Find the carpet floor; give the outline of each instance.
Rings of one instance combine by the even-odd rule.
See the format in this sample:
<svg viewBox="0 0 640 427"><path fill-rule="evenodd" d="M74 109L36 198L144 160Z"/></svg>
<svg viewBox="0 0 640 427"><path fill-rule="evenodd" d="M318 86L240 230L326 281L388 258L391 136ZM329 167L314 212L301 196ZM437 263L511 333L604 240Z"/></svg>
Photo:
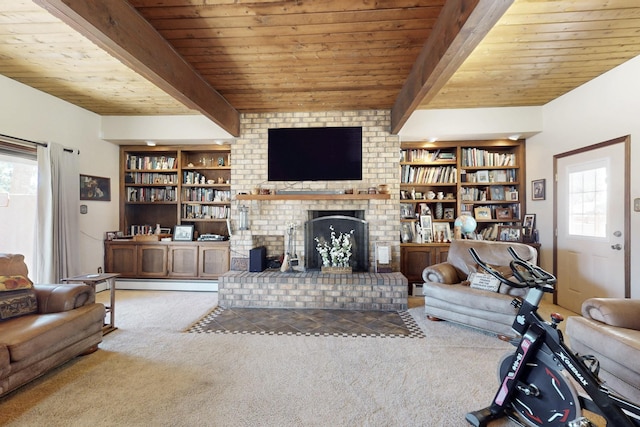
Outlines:
<svg viewBox="0 0 640 427"><path fill-rule="evenodd" d="M407 310L425 334L425 339L409 339L365 337L185 333L187 329L217 305L217 294L208 292L120 291L116 291L116 331L105 336L99 351L84 357L79 357L0 399L0 425L12 427L36 426L61 427L177 426L268 427L381 426L463 427L465 412L487 406L498 387L496 368L499 359L511 346L493 337L446 322L431 322L425 319L423 307ZM501 419L490 427L507 426L509 422ZM108 292L101 292L98 297L103 302L108 300Z"/></svg>
<svg viewBox="0 0 640 427"><path fill-rule="evenodd" d="M424 334L407 310L399 312L314 309L277 309L255 308L228 308L218 307L189 328L187 332L202 333L280 335L327 336L358 337L424 338Z"/></svg>

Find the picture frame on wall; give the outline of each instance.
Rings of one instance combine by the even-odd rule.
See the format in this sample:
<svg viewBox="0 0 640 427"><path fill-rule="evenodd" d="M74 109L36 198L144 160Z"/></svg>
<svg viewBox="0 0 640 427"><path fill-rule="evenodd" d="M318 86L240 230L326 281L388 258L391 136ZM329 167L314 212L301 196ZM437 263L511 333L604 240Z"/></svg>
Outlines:
<svg viewBox="0 0 640 427"><path fill-rule="evenodd" d="M92 176L80 174L80 200L105 201L111 201L110 178Z"/></svg>
<svg viewBox="0 0 640 427"><path fill-rule="evenodd" d="M499 226L498 233L498 240L502 241L513 242L523 242L522 228L518 226Z"/></svg>
<svg viewBox="0 0 640 427"><path fill-rule="evenodd" d="M532 200L545 200L546 194L546 180L544 179L538 179L536 180L532 180L531 185L532 183Z"/></svg>

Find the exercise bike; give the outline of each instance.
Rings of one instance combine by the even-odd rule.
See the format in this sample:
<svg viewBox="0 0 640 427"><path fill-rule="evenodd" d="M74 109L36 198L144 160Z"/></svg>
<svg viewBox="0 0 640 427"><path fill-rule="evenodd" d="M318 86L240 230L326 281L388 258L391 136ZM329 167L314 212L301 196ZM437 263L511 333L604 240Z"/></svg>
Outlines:
<svg viewBox="0 0 640 427"><path fill-rule="evenodd" d="M508 249L513 259L510 264L513 275L519 282L505 278L502 274L481 260L475 250L470 248L471 257L487 272L504 284L519 288L530 288L524 300L514 299L512 305L518 309L512 328L521 338L512 340L517 350L504 356L499 365L500 386L490 406L466 414L467 423L477 427L487 426L490 421L507 417L522 426L540 427L545 426L587 427L596 426L582 414L582 408L604 417L608 427L640 427L640 406L610 392L598 378L599 363L593 357L576 355L565 345L561 331L557 327L564 319L560 314L552 313L550 322L543 321L536 311L544 294L553 292L556 279L553 275L519 257L512 247ZM579 396L574 383L584 391Z"/></svg>

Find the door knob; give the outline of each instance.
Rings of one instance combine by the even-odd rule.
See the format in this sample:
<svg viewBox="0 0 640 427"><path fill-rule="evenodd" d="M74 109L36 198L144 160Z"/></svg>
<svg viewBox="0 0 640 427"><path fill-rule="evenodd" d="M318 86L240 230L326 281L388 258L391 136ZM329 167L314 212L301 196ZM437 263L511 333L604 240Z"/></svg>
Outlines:
<svg viewBox="0 0 640 427"><path fill-rule="evenodd" d="M611 248L615 250L621 250L622 248L621 244L614 244L616 245L611 245Z"/></svg>

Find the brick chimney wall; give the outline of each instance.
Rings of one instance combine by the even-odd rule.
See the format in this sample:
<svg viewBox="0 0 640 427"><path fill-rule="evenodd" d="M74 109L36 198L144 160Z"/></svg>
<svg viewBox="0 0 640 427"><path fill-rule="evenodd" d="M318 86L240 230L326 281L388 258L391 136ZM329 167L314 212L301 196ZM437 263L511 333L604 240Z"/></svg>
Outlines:
<svg viewBox="0 0 640 427"><path fill-rule="evenodd" d="M241 114L241 134L231 146L231 194L245 193L250 194L252 189L259 187L273 191L282 189L299 190L323 190L346 189L363 190L383 184L388 184L391 195L390 200L308 200L234 201L231 211L233 234L231 238L231 258L236 261L246 259L251 249L268 241L281 241L282 237L286 246L289 223L296 226L295 245L298 256L304 256L304 224L308 217L307 210L365 210L365 220L369 222L370 270L374 269L374 246L377 241L392 242L393 271L399 271L399 231L400 227L399 202L399 159L400 141L398 135L390 135L390 110L365 110L367 111ZM361 126L363 130L363 181L337 181L267 182L267 134L269 128L296 127L328 127L333 126ZM249 208L249 230L238 230L239 208L243 204ZM268 255L274 255L285 250L268 246ZM244 266L244 262L232 263L232 268L236 265Z"/></svg>

